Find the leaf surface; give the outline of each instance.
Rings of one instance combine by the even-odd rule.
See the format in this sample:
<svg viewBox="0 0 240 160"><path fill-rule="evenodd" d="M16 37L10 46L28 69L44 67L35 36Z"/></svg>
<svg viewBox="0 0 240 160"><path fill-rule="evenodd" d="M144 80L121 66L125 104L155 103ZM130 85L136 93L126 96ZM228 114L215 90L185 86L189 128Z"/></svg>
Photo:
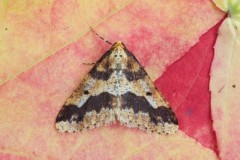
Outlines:
<svg viewBox="0 0 240 160"><path fill-rule="evenodd" d="M217 139L219 147L219 154L221 159L230 159L228 160L240 159L239 147L240 143L240 129L239 125L235 125L240 122L238 112L240 108L239 106L240 100L240 93L238 88L240 84L239 72L240 62L240 1L236 0L229 0L223 1L219 0L215 1L216 5L226 12L228 12L228 16L219 28L217 40L215 46L215 53L213 61L211 68L211 78L210 85L211 95L212 99L211 100L212 114L214 122L214 128L217 135Z"/></svg>
<svg viewBox="0 0 240 160"><path fill-rule="evenodd" d="M211 103L214 122L214 129L216 130L220 153L220 157L223 159L239 159L240 157L239 149L240 139L239 140L240 129L239 125L234 125L239 123L239 114L238 114L240 99L240 93L238 89L240 85L240 80L238 75L240 74L239 70L240 64L240 37L237 33L233 23L230 18L227 18L220 27L217 41L215 45L215 55L213 63L211 69L211 81L210 86L212 98Z"/></svg>
<svg viewBox="0 0 240 160"><path fill-rule="evenodd" d="M67 134L58 133L54 126L56 116L64 102L84 77L91 67L83 64L94 62L110 47L91 33L85 31L86 34L77 37L77 41L71 36L75 35L79 25L74 26L76 15L71 12L66 11L61 15L61 11L69 7L62 7L70 4L69 11L76 3L66 3L66 1L59 1L56 14L60 14L56 19L59 29L56 35L65 38L63 47L56 46L57 52L40 63L36 64L41 56L40 52L33 56L31 51L28 55L22 54L19 58L15 53L9 57L16 56L17 61L13 61L10 57L11 64L7 61L3 64L10 68L12 64L18 66L20 62L24 65L31 61L34 67L18 76L14 79L4 84L0 87L0 126L2 131L0 134L0 146L3 153L29 158L56 159L88 159L94 159L98 158L111 159L116 156L119 159L135 159L146 158L150 156L155 157L179 159L206 159L207 156L213 159L217 159L216 154L211 150L202 146L197 142L180 131L175 136L161 136L153 134L147 134L136 129L131 129L115 125L108 127L102 127L85 133ZM102 20L96 30L104 37L113 42L118 40L122 40L146 68L153 79L158 78L168 66L185 54L191 46L197 42L200 35L220 20L223 14L216 9L209 1L194 2L184 1L151 1L134 1L126 6L120 9L109 17ZM94 19L93 13L90 14L89 23L95 24L97 20ZM39 58L24 61L20 59L27 57L37 56ZM15 75L21 70L10 72L11 68L7 73ZM65 32L65 26L73 26ZM99 14L102 12L106 13L104 8ZM39 50L32 47L33 51ZM40 50L45 47L39 46ZM35 8L39 7L37 2ZM51 55L46 53L45 57ZM37 35L42 33L38 30L39 34L35 33ZM25 13L24 8L21 12ZM91 3L87 5L95 5ZM188 154L190 150L192 154ZM168 12L171 10L175 12ZM26 70L22 68L21 71Z"/></svg>
<svg viewBox="0 0 240 160"><path fill-rule="evenodd" d="M210 148L217 152L217 143L214 131L212 125L211 108L210 101L211 103L211 98L209 90L209 86L210 76L209 78L210 68L214 53L213 47L215 43L216 38L218 29L221 23L220 21L218 24L211 29L205 34L201 37L199 42L195 45L179 60L170 66L168 68L166 71L156 82L157 87L161 90L166 97L170 104L174 109L176 113L179 120L179 126L181 130L185 132L188 136L193 137L199 141L203 146Z"/></svg>
<svg viewBox="0 0 240 160"><path fill-rule="evenodd" d="M106 159L116 157L119 159L144 157L148 157L150 152L152 157L169 157L183 159L193 159L193 155L189 155L189 150L194 154L196 159L200 157L210 157L216 160L216 154L212 151L203 147L194 140L186 136L180 131L175 136L161 136L154 134L148 134L142 131L114 125L110 127L102 127L83 133L65 134L57 132L54 125L56 116L61 106L80 80L83 75L88 69L78 62L79 58L71 59L75 55L76 57L75 47L73 44L72 48L67 48L52 56L12 81L10 81L1 87L0 92L0 101L1 111L0 118L2 122L0 126L4 132L0 132L0 140L2 150L7 150L11 153L19 152L28 158L31 157L40 157L43 159L70 159L87 158L91 159L102 158Z"/></svg>
<svg viewBox="0 0 240 160"><path fill-rule="evenodd" d="M89 30L90 26L94 27L99 26L96 29L101 35L112 42L120 40L125 42L138 52L151 52L151 56L144 57L143 54L138 57L142 60L146 58L148 62L143 65L151 66L149 71L155 72L160 72L164 69L165 65L179 58L192 45L197 42L199 36L218 21L224 14L216 9L210 1L169 1L165 0L160 2L156 0L125 1L109 0L97 0L93 2L86 0L45 0L41 1L35 0L31 0L28 4L27 0L18 1L13 3L10 1L6 0L0 2L1 9L0 14L0 24L1 28L0 33L0 85L37 64L50 55L76 41L83 38ZM164 56L172 61L163 61L163 65L160 66L149 57L162 58ZM94 47L99 50L92 52L92 54L100 55L99 49L95 45L85 42L88 47ZM175 47L171 47L174 43Z"/></svg>
<svg viewBox="0 0 240 160"><path fill-rule="evenodd" d="M13 2L6 0L0 2L0 28L1 26L0 35L0 84L2 84L10 79L32 67L57 51L62 48L82 37L88 32L90 26L94 27L100 24L113 14L133 2L125 0L120 1L114 0L95 0L93 4L92 1L84 0L30 0L32 1L24 0Z"/></svg>

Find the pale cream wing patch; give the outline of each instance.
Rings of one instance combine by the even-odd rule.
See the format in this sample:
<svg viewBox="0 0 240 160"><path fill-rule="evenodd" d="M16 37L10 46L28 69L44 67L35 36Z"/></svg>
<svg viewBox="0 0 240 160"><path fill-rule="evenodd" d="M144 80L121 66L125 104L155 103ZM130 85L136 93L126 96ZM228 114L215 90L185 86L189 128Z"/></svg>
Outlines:
<svg viewBox="0 0 240 160"><path fill-rule="evenodd" d="M76 106L81 107L83 103L85 103L88 98L92 95L93 92L94 94L94 89L96 89L97 81L97 80L93 78L88 74L81 83L74 91L68 99L66 100L65 105L71 105L69 104L78 105Z"/></svg>
<svg viewBox="0 0 240 160"><path fill-rule="evenodd" d="M158 107L163 106L168 108L169 106L168 102L166 100L162 94L155 86L152 80L147 76L143 79L136 80L135 87L138 88L138 95L141 96L145 97L148 102L150 103L153 108L157 108Z"/></svg>

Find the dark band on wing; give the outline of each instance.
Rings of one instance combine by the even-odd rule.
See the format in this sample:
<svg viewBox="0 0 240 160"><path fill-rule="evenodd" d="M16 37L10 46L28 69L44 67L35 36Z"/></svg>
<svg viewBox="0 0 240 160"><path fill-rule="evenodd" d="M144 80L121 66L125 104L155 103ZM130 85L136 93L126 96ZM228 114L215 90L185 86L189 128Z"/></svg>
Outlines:
<svg viewBox="0 0 240 160"><path fill-rule="evenodd" d="M108 71L97 71L96 67L95 67L89 72L91 76L92 77L96 79L103 80L105 81L108 80L113 72L113 70L111 69L106 70Z"/></svg>
<svg viewBox="0 0 240 160"><path fill-rule="evenodd" d="M113 102L116 100L115 96L112 95L106 92L104 92L97 96L91 96L80 108L75 105L69 105L65 106L64 104L63 108L60 111L56 119L56 122L65 121L74 121L78 122L83 120L85 114L94 110L98 113L99 113L101 109L105 108L112 108L115 103Z"/></svg>
<svg viewBox="0 0 240 160"><path fill-rule="evenodd" d="M124 73L128 81L133 81L141 79L144 79L147 74L146 72L136 58L129 50L125 49L126 54L127 53L129 61L128 61L127 65L127 69L124 70ZM133 66L135 63L139 65L140 66L138 70L136 71L132 68L134 68Z"/></svg>
<svg viewBox="0 0 240 160"><path fill-rule="evenodd" d="M134 72L130 70L126 69L125 68L124 73L128 81L135 81L140 79L144 79L146 75L145 69L144 71L141 67L137 72Z"/></svg>
<svg viewBox="0 0 240 160"><path fill-rule="evenodd" d="M108 80L113 72L113 69L110 69L109 66L109 61L107 60L111 52L110 50L108 51L97 61L95 66L93 67L89 73L93 78L103 80ZM101 64L101 67L105 70L103 71L98 71L97 68L98 67L100 66Z"/></svg>
<svg viewBox="0 0 240 160"><path fill-rule="evenodd" d="M137 113L140 112L140 111L144 113L148 113L152 122L156 124L165 122L172 123L177 125L178 123L178 122L174 113L170 107L168 108L161 106L157 108L156 109L152 107L145 97L141 96L137 96L134 94L130 92L128 92L122 95L122 99L123 105L122 104L123 109L128 109L132 108L136 114Z"/></svg>
<svg viewBox="0 0 240 160"><path fill-rule="evenodd" d="M104 61L105 59L109 57L109 56L112 52L112 48L104 54L99 61L97 61L95 66L92 68L90 72L89 72L92 77L96 79L105 80L105 81L109 79L114 70L110 68L109 67L109 62L108 60ZM144 79L147 74L146 71L145 71L137 60L135 56L126 48L125 49L125 50L130 59L137 63L140 67L138 71L133 71L132 68L132 64L129 62L128 61L127 68L128 69L124 69L124 73L128 81L133 81L141 79ZM101 71L97 70L97 66L98 68L101 63L102 67L103 69L104 67L104 71Z"/></svg>

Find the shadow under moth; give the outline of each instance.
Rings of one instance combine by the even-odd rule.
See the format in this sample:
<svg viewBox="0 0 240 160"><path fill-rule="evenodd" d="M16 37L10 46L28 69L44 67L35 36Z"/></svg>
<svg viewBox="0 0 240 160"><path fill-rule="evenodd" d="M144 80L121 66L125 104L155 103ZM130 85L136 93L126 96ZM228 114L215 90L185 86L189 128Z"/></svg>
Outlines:
<svg viewBox="0 0 240 160"><path fill-rule="evenodd" d="M56 118L56 128L62 132L79 132L84 131L104 125L109 125L116 122L118 120L120 124L129 127L138 128L146 131L150 133L169 134L175 133L178 129L178 122L174 113L168 103L163 96L158 90L151 79L132 53L130 52L122 42L115 42L112 46L96 63L79 86L66 101Z"/></svg>

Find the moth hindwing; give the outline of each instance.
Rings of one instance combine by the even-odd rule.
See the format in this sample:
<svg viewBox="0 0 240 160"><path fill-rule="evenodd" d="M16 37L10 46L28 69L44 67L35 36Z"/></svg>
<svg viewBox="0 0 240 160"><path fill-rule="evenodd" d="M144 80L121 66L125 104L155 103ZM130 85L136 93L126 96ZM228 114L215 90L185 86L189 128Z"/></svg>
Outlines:
<svg viewBox="0 0 240 160"><path fill-rule="evenodd" d="M163 96L156 88L153 82L131 52L126 47L122 42L115 42L112 46L96 63L95 65L84 79L80 85L65 102L56 119L56 128L62 132L68 131L66 132L84 131L104 125L108 125L114 123L118 120L120 124L129 127L135 127L150 132L173 134L178 130L178 122L176 116Z"/></svg>

